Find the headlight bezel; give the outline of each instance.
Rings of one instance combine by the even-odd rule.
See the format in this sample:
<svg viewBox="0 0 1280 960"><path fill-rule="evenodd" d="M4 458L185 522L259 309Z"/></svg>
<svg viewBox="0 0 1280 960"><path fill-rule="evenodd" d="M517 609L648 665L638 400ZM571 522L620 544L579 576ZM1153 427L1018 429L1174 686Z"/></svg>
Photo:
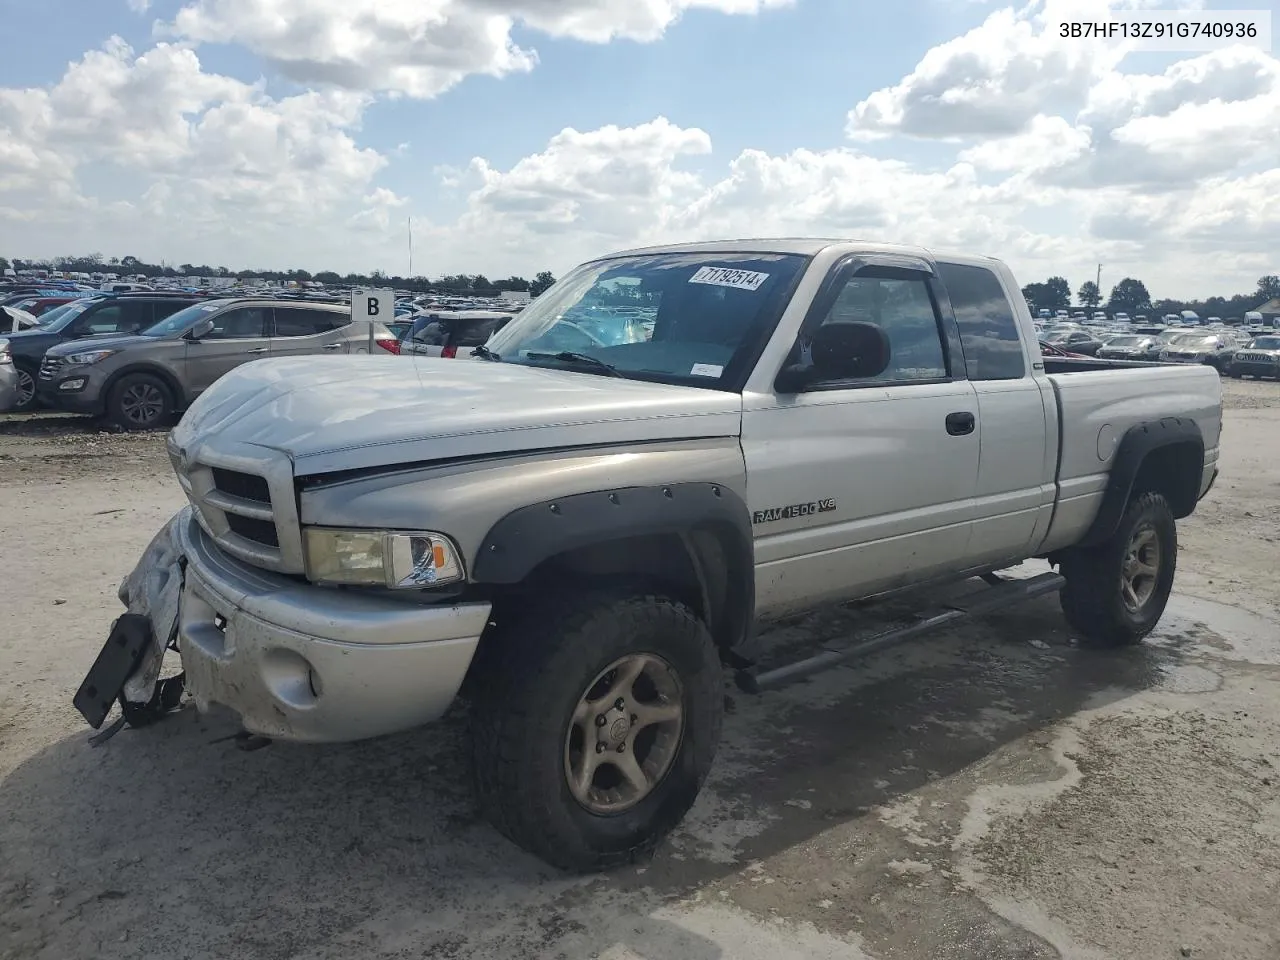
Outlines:
<svg viewBox="0 0 1280 960"><path fill-rule="evenodd" d="M314 526L305 526L302 530L302 549L305 575L309 581L318 585L363 587L367 589L426 590L455 585L465 580L466 573L460 550L449 535L434 531ZM431 561L429 566L422 564L429 554Z"/></svg>
<svg viewBox="0 0 1280 960"><path fill-rule="evenodd" d="M101 349L75 353L66 355L65 359L68 364L74 366L83 366L96 364L116 354L119 350L109 349Z"/></svg>

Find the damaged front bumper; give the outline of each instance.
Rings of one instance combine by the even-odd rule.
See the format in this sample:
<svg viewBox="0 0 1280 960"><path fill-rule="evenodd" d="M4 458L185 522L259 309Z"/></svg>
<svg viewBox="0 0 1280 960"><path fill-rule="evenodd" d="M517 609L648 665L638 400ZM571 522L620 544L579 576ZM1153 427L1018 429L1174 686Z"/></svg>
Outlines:
<svg viewBox="0 0 1280 960"><path fill-rule="evenodd" d="M139 597L143 584L170 584L170 576L158 569L183 557L186 566L176 611L176 636L188 692L201 710L217 703L237 712L246 730L270 738L318 742L351 741L404 730L440 718L457 694L491 611L488 603L425 605L311 584L246 565L220 551L196 523L189 507L172 518L121 590L132 612L149 605ZM154 623L159 654L163 655L163 624ZM131 681L141 688L147 683L146 669ZM170 611L163 603L154 605L162 616Z"/></svg>

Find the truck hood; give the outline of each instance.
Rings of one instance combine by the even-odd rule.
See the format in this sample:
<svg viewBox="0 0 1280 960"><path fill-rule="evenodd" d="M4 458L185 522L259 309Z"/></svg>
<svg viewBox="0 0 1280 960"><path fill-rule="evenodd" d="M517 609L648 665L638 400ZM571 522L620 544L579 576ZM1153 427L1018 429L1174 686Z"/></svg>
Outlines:
<svg viewBox="0 0 1280 960"><path fill-rule="evenodd" d="M220 379L194 402L173 432L171 443L186 450L222 442L256 445L285 453L293 462L296 476L537 449L739 435L742 398L736 393L607 377L586 373L486 361L415 357L306 357L260 360L240 367Z"/></svg>

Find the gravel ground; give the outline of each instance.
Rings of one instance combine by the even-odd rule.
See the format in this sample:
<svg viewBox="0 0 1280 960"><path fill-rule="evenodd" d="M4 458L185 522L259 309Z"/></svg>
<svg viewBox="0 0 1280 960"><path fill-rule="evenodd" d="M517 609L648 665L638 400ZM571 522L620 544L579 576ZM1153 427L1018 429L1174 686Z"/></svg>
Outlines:
<svg viewBox="0 0 1280 960"><path fill-rule="evenodd" d="M1280 950L1274 879L1280 875L1280 602L1275 586L1280 537L1280 385L1229 382L1222 477L1209 500L1183 525L1177 594L1156 637L1138 648L1105 655L1079 649L1049 597L759 698L735 696L714 778L687 823L651 863L602 877L563 878L509 845L475 818L464 772L464 715L423 731L362 744L239 752L218 740L235 729L225 718L186 711L150 730L127 731L95 750L69 700L119 607L113 591L156 528L182 502L158 436L97 433L87 421L55 416L0 418L0 505L4 518L0 635L0 958L583 958L669 960L824 958L1216 958L1277 960ZM829 608L771 631L778 648L864 631L902 611Z"/></svg>

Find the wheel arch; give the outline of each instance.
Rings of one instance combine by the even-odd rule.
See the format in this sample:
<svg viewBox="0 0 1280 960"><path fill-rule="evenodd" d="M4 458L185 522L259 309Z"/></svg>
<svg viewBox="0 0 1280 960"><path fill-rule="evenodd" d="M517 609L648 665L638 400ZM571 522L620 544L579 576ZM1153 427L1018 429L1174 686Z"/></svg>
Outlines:
<svg viewBox="0 0 1280 960"><path fill-rule="evenodd" d="M634 577L665 588L696 611L723 652L739 648L749 635L754 615L754 564L750 514L740 495L722 484L699 482L617 488L549 500L517 509L495 523L482 542L473 567L472 580L493 587L498 594L522 586L534 588L550 587L567 579L611 580Z"/></svg>
<svg viewBox="0 0 1280 960"><path fill-rule="evenodd" d="M1118 527L1127 505L1133 497L1150 492L1162 494L1168 502L1175 519L1182 519L1193 512L1198 501L1204 466L1204 440L1199 425L1191 418L1166 418L1133 425L1122 438L1115 455L1100 509L1084 538L1076 546L1094 546L1107 540Z"/></svg>

